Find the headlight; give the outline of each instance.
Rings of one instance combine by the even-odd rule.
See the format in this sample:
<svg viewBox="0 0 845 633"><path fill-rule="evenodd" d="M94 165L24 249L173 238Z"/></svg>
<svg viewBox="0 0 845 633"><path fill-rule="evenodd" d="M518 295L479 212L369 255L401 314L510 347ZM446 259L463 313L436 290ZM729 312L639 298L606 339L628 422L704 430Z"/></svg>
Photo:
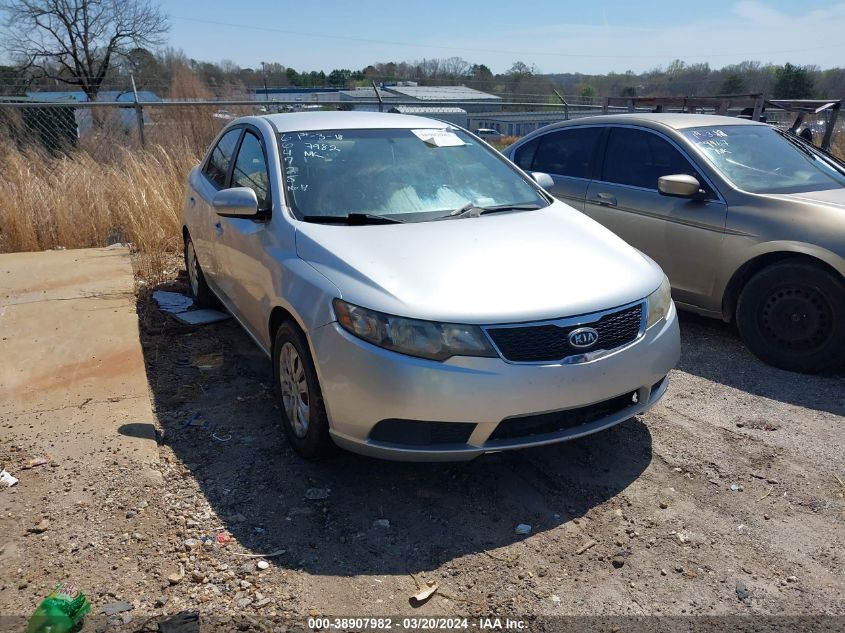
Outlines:
<svg viewBox="0 0 845 633"><path fill-rule="evenodd" d="M657 290L650 294L647 299L647 308L648 312L647 327L648 328L667 316L672 304L670 284L668 278L664 275L663 281Z"/></svg>
<svg viewBox="0 0 845 633"><path fill-rule="evenodd" d="M442 323L398 317L366 309L335 298L333 305L339 324L348 332L377 346L408 355L441 361L456 355L486 357L498 356L479 326Z"/></svg>

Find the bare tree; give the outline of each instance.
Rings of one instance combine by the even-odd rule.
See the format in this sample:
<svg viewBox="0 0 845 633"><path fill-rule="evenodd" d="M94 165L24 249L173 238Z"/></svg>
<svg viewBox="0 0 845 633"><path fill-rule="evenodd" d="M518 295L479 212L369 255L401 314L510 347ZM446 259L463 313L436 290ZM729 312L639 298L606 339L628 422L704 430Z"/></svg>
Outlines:
<svg viewBox="0 0 845 633"><path fill-rule="evenodd" d="M80 87L90 100L95 101L112 63L137 48L147 48L161 44L168 29L167 18L152 0L0 0L0 8L5 13L6 23L2 38L9 53L42 76Z"/></svg>

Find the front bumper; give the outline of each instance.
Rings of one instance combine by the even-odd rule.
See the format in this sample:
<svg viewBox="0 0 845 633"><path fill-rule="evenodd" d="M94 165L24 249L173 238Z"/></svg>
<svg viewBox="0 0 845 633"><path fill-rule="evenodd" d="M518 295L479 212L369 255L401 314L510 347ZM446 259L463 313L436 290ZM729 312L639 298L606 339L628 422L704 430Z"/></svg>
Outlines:
<svg viewBox="0 0 845 633"><path fill-rule="evenodd" d="M338 445L355 452L382 458L413 461L454 461L471 459L485 453L547 444L571 439L606 429L648 409L664 394L668 381L663 379L679 360L680 346L677 317L674 305L665 319L651 327L635 342L595 360L574 364L510 364L498 358L454 357L444 362L414 358L379 348L351 335L334 322L310 332L310 338L329 421L331 436ZM503 421L538 414L576 409L635 394L626 406L586 422L558 430L519 437L494 433ZM474 424L466 441L455 443L406 444L398 442L375 441L369 436L378 422L385 420L421 421Z"/></svg>

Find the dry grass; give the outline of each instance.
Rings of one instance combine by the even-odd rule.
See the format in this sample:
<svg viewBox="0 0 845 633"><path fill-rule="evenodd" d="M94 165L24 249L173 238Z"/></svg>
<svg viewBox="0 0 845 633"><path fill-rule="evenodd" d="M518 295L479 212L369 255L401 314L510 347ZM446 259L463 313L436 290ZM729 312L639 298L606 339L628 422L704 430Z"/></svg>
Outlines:
<svg viewBox="0 0 845 633"><path fill-rule="evenodd" d="M35 251L60 247L75 248L103 246L117 242L129 242L132 246L140 278L156 284L173 265L174 257L181 251L180 216L185 177L226 120L212 117L213 109L188 106L161 108L152 113L153 124L147 127L147 149L140 148L121 126L103 126L85 137L77 148L67 154L53 154L35 145L20 148L10 141L8 121L5 134L0 132L0 252ZM833 153L845 158L845 132L839 129L834 138ZM506 137L493 144L502 149L514 142L517 137ZM181 97L205 96L194 91Z"/></svg>
<svg viewBox="0 0 845 633"><path fill-rule="evenodd" d="M842 126L834 135L831 145L831 153L841 160L845 161L845 126Z"/></svg>
<svg viewBox="0 0 845 633"><path fill-rule="evenodd" d="M168 146L154 145L145 150L118 147L109 152L107 160L99 160L89 151L79 149L68 155L52 155L36 148L19 149L8 143L0 148L0 228L0 252L31 251L61 247L70 248L102 246L116 242L130 242L142 265L139 275L154 283L164 270L168 256L181 249L180 214L185 176L198 159L197 152L185 141Z"/></svg>
<svg viewBox="0 0 845 633"><path fill-rule="evenodd" d="M522 137L516 136L504 136L499 139L486 139L488 143L500 151L502 151Z"/></svg>
<svg viewBox="0 0 845 633"><path fill-rule="evenodd" d="M119 110L96 111L91 113L95 123L84 134L76 147L63 154L50 152L36 141L22 146L20 141L27 138L18 113L0 112L0 253L65 248L97 247L117 242L128 242L132 246L138 277L155 284L168 273L181 249L180 215L186 176L227 120L214 116L217 106L189 106L151 108L147 109L146 148L140 148L134 125L127 125ZM168 96L174 99L211 99L213 95L184 63L176 62L173 68L175 87Z"/></svg>
<svg viewBox="0 0 845 633"><path fill-rule="evenodd" d="M140 147L134 125L126 122L125 112L114 110L91 111L93 123L86 129L77 146L63 154L48 151L15 112L0 110L0 253L65 248L99 247L118 242L131 243L138 276L149 283L156 283L171 273L175 258L181 251L180 214L186 176L227 120L215 115L218 105L206 106L171 106L146 109L146 149ZM213 95L183 63L173 67L175 88L168 96L174 99L210 99ZM230 109L230 115L254 114L255 108Z"/></svg>

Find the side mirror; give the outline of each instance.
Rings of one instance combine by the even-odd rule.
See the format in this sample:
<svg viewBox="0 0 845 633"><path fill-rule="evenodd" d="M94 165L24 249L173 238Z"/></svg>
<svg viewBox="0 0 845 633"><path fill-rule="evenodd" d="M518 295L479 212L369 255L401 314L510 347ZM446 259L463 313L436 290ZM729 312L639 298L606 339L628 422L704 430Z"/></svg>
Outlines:
<svg viewBox="0 0 845 633"><path fill-rule="evenodd" d="M546 173L540 172L530 172L531 177L533 178L538 185L544 189L549 189L553 188L555 183L550 175Z"/></svg>
<svg viewBox="0 0 845 633"><path fill-rule="evenodd" d="M255 193L251 188L245 187L234 187L234 188L219 190L214 196L212 200L212 204L217 214L223 217L254 219L258 219L262 217L262 213L259 211L257 197Z"/></svg>
<svg viewBox="0 0 845 633"><path fill-rule="evenodd" d="M699 182L695 177L684 174L662 176L658 180L658 190L660 194L673 197L692 198L698 196L701 192L701 186Z"/></svg>

